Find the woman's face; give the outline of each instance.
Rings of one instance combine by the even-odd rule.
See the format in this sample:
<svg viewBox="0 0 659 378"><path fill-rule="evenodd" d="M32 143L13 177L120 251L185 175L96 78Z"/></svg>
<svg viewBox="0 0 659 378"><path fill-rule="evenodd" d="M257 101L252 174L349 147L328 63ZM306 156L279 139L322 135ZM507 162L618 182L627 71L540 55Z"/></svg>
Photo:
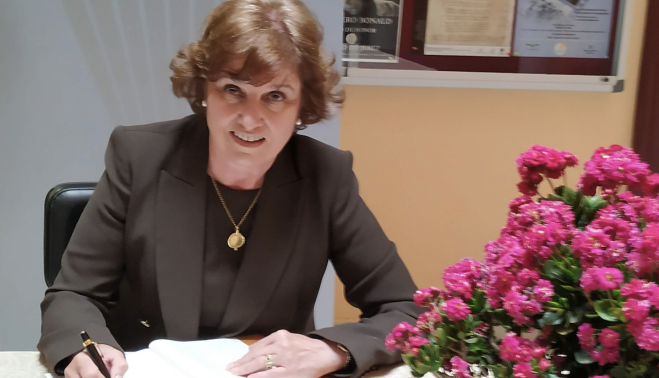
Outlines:
<svg viewBox="0 0 659 378"><path fill-rule="evenodd" d="M232 160L231 163L249 166L269 166L291 137L294 131L301 104L301 81L297 72L285 68L279 69L271 81L259 86L255 86L232 78L230 73L238 72L242 65L242 61L233 61L224 71L229 73L214 82L207 82L207 120L212 148L224 158Z"/></svg>

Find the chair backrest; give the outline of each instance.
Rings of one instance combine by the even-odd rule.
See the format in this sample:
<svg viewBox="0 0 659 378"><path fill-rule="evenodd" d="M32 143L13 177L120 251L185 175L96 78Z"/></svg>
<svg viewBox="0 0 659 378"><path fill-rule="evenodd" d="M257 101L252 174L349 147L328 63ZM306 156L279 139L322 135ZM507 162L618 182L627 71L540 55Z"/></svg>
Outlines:
<svg viewBox="0 0 659 378"><path fill-rule="evenodd" d="M61 267L61 260L70 238L81 214L93 192L96 184L95 182L76 182L60 184L54 187L48 192L45 201L44 236L44 273L45 281L48 287L52 285Z"/></svg>

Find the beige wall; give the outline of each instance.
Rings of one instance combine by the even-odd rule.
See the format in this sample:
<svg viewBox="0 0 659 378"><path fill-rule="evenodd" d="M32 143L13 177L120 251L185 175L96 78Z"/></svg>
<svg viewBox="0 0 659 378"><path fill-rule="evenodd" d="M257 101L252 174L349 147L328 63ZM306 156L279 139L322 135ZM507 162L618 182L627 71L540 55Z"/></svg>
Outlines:
<svg viewBox="0 0 659 378"><path fill-rule="evenodd" d="M518 181L514 158L535 143L576 153L583 164L598 146L616 143L626 145L631 143L637 85L647 0L635 0L633 28L624 93L612 94L580 92L347 86L347 103L342 113L340 147L353 152L355 157L354 169L359 179L363 198L377 217L388 236L397 244L399 252L418 286L440 285L442 269L467 256L482 259L484 243L496 238L505 221L508 201L517 195L515 185ZM337 281L335 320L341 322L356 320L360 313L344 301L342 285ZM571 170L568 175L570 185L576 184L580 170Z"/></svg>

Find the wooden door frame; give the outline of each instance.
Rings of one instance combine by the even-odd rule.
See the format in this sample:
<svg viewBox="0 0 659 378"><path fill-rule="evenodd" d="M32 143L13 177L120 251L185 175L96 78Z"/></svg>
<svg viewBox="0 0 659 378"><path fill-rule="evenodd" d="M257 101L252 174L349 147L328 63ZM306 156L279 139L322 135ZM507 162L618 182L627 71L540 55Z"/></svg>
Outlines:
<svg viewBox="0 0 659 378"><path fill-rule="evenodd" d="M650 164L650 168L655 172L659 173L659 0L649 0L648 6L646 26L641 69L637 99L633 141L633 147L643 160Z"/></svg>

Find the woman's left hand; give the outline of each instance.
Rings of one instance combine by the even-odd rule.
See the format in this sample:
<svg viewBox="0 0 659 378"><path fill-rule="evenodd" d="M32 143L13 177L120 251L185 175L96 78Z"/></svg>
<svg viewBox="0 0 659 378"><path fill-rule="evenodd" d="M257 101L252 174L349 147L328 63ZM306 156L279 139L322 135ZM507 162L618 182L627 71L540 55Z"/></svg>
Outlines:
<svg viewBox="0 0 659 378"><path fill-rule="evenodd" d="M253 378L274 378L278 377L317 378L334 372L341 369L345 365L346 359L345 353L337 347L335 343L328 340L313 339L303 335L290 333L284 330L280 330L257 342L249 347L249 352L239 360L227 365L227 371L235 375ZM272 368L268 370L268 355L270 359Z"/></svg>

